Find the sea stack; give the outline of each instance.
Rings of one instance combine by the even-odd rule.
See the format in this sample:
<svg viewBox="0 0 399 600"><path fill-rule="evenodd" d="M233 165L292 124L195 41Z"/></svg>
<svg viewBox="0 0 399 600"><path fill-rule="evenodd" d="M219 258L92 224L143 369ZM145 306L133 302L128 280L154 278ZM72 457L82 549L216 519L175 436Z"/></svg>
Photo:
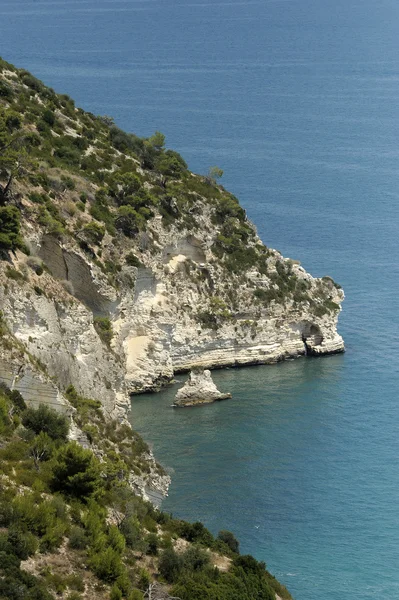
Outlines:
<svg viewBox="0 0 399 600"><path fill-rule="evenodd" d="M212 379L210 371L202 368L196 368L191 371L188 379L184 386L179 389L175 397L174 406L180 407L183 406L193 406L201 404L205 404L226 399L231 398L231 393L223 393L218 390Z"/></svg>

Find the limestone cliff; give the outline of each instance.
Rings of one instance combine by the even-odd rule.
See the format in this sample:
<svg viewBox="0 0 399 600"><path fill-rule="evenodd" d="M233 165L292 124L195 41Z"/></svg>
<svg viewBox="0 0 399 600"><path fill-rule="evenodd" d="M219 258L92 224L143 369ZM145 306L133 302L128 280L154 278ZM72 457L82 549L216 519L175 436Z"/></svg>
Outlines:
<svg viewBox="0 0 399 600"><path fill-rule="evenodd" d="M25 244L4 241L0 266L0 305L5 323L25 353L45 366L46 374L62 390L72 383L81 394L100 400L108 416L123 416L129 408L129 394L157 389L178 373L199 366L210 368L268 363L307 354L326 354L344 351L343 341L337 332L337 320L344 293L330 278L315 279L297 263L263 244L235 197L210 178L191 174L180 155L165 148L161 133L144 141L121 131L108 121L77 109L68 97L57 95L35 79L5 63L2 67L0 133L8 144L24 143L29 159L12 180L12 188L6 188L16 159L9 156L2 166L1 206L16 207ZM16 360L2 345L3 362ZM15 114L24 102L25 112L15 126Z"/></svg>

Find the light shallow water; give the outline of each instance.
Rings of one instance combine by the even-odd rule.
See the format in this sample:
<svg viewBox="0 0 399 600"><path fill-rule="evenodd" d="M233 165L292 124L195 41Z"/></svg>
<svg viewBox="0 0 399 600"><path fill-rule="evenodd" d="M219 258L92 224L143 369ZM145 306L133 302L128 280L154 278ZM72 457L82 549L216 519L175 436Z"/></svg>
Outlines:
<svg viewBox="0 0 399 600"><path fill-rule="evenodd" d="M243 551L255 553L288 586L297 600L318 600L399 598L399 476L398 472L399 428L398 375L399 243L399 102L399 5L393 0L336 0L215 1L150 0L20 1L0 3L1 34L0 54L8 60L29 69L53 87L74 97L79 105L95 113L113 115L120 126L146 136L158 129L165 133L169 146L181 152L195 172L204 172L214 163L226 170L222 182L239 197L267 244L298 260L315 275L331 275L343 285L347 296L339 326L348 348L344 356L292 361L276 366L216 372L215 379L221 388L233 392L233 400L199 409L174 411L170 407L172 388L160 395L134 398L132 419L164 464L174 470L172 488L164 507L183 517L202 520L214 531L229 527L240 537Z"/></svg>

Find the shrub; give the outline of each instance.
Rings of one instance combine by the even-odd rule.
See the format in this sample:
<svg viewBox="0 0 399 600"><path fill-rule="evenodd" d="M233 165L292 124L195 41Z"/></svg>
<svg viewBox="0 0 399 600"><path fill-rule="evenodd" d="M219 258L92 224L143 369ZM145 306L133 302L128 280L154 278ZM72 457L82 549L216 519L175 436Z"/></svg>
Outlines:
<svg viewBox="0 0 399 600"><path fill-rule="evenodd" d="M83 550L88 546L88 538L86 532L81 528L76 526L72 528L69 537L69 546L74 549Z"/></svg>
<svg viewBox="0 0 399 600"><path fill-rule="evenodd" d="M90 411L95 411L97 414L97 416L101 415L100 408L101 410L101 402L97 400L86 398L78 394L73 385L69 385L66 390L66 396L73 407L77 409L79 415L86 417Z"/></svg>
<svg viewBox="0 0 399 600"><path fill-rule="evenodd" d="M55 123L55 115L53 111L49 109L47 109L43 111L42 116L43 121L52 127Z"/></svg>
<svg viewBox="0 0 399 600"><path fill-rule="evenodd" d="M4 207L0 207L0 250L14 250L21 247L23 243L20 233L20 211L14 206L6 206Z"/></svg>
<svg viewBox="0 0 399 600"><path fill-rule="evenodd" d="M252 574L256 575L261 576L265 573L265 563L257 561L253 556L249 555L243 555L235 558L233 562L235 569L240 568L247 574Z"/></svg>
<svg viewBox="0 0 399 600"><path fill-rule="evenodd" d="M79 164L81 155L80 151L76 148L68 145L64 145L55 149L54 153L54 157L59 159L66 164L71 166Z"/></svg>
<svg viewBox="0 0 399 600"><path fill-rule="evenodd" d="M199 543L208 547L212 545L214 541L214 539L212 535L206 527L200 522L196 522L192 524L187 522L182 521L180 525L179 532L181 536L191 542Z"/></svg>
<svg viewBox="0 0 399 600"><path fill-rule="evenodd" d="M116 584L115 583L111 589L110 598L110 600L122 600L122 592Z"/></svg>
<svg viewBox="0 0 399 600"><path fill-rule="evenodd" d="M137 589L133 589L130 593L128 597L128 600L144 600L144 597L141 591Z"/></svg>
<svg viewBox="0 0 399 600"><path fill-rule="evenodd" d="M66 417L49 408L45 405L41 404L38 409L29 408L22 414L22 422L25 427L32 430L37 434L41 432L45 432L54 440L59 440L66 441L69 430L69 425Z"/></svg>
<svg viewBox="0 0 399 600"><path fill-rule="evenodd" d="M32 75L26 71L22 71L21 78L22 82L27 86L36 92L42 92L46 89L43 83Z"/></svg>
<svg viewBox="0 0 399 600"><path fill-rule="evenodd" d="M107 205L104 198L99 199L96 194L96 200L90 208L90 213L93 218L104 223L106 227L108 232L113 236L115 232L114 218Z"/></svg>
<svg viewBox="0 0 399 600"><path fill-rule="evenodd" d="M12 403L17 413L19 413L26 409L26 404L21 394L18 390L11 390L4 382L0 382L0 393L4 394ZM2 315L0 310L0 320Z"/></svg>
<svg viewBox="0 0 399 600"><path fill-rule="evenodd" d="M147 536L146 541L148 546L147 550L147 554L150 555L154 556L158 554L158 550L159 542L158 537L155 533L151 533Z"/></svg>
<svg viewBox="0 0 399 600"><path fill-rule="evenodd" d="M50 459L53 453L54 449L54 444L51 438L45 432L41 431L34 439L31 444L30 451L30 455L33 459L37 470L39 469L39 463Z"/></svg>
<svg viewBox="0 0 399 600"><path fill-rule="evenodd" d="M70 177L65 175L61 175L61 180L64 185L66 189L70 190L74 190L75 188L75 181Z"/></svg>
<svg viewBox="0 0 399 600"><path fill-rule="evenodd" d="M84 581L81 575L77 574L70 574L67 579L67 583L68 587L76 591L80 592L84 592L85 588L85 586Z"/></svg>
<svg viewBox="0 0 399 600"><path fill-rule="evenodd" d="M111 183L110 192L115 199L118 205L129 204L128 199L130 198L140 190L142 184L138 176L132 173L123 173L117 172L114 176Z"/></svg>
<svg viewBox="0 0 399 600"><path fill-rule="evenodd" d="M0 309L0 338L5 335L8 331L8 328L6 323L4 320L3 312Z"/></svg>
<svg viewBox="0 0 399 600"><path fill-rule="evenodd" d="M330 311L339 311L340 309L340 305L330 300L326 300L324 304L326 308Z"/></svg>
<svg viewBox="0 0 399 600"><path fill-rule="evenodd" d="M54 529L56 522L54 509L48 501L44 501L32 493L27 493L15 497L12 503L13 512L12 517L13 523L17 524L19 529L24 532L28 531L42 537L49 531Z"/></svg>
<svg viewBox="0 0 399 600"><path fill-rule="evenodd" d="M176 581L181 573L183 568L183 561L181 557L171 548L166 548L163 552L160 557L159 562L159 571L162 576L168 583L172 583Z"/></svg>
<svg viewBox="0 0 399 600"><path fill-rule="evenodd" d="M163 153L155 163L155 169L162 175L166 178L180 178L187 169L187 165L180 155L176 152L172 150L168 150L164 153Z"/></svg>
<svg viewBox="0 0 399 600"><path fill-rule="evenodd" d="M124 568L121 559L120 554L111 547L109 547L105 550L94 554L90 560L90 566L99 579L111 583L115 581L122 575Z"/></svg>
<svg viewBox="0 0 399 600"><path fill-rule="evenodd" d="M99 245L101 242L105 234L105 226L95 222L91 222L85 226L83 230L84 233L89 240L95 244Z"/></svg>
<svg viewBox="0 0 399 600"><path fill-rule="evenodd" d="M132 207L127 205L122 205L118 210L118 215L115 221L115 225L117 229L121 231L128 237L134 237L139 231L144 226L145 220L142 215L138 212Z"/></svg>
<svg viewBox="0 0 399 600"><path fill-rule="evenodd" d="M27 558L35 553L38 547L37 540L33 534L29 532L24 532L20 531L17 527L14 526L8 529L7 540L10 545L12 551L16 556L22 560L26 560Z"/></svg>
<svg viewBox="0 0 399 600"><path fill-rule="evenodd" d="M123 535L116 526L112 525L114 526L110 526L108 534L108 543L113 549L121 554L125 549L126 544L125 539Z"/></svg>
<svg viewBox="0 0 399 600"><path fill-rule="evenodd" d="M14 96L11 86L4 81L0 81L0 98L7 99L5 100L9 100Z"/></svg>
<svg viewBox="0 0 399 600"><path fill-rule="evenodd" d="M126 262L129 266L133 266L138 268L143 266L143 265L139 259L131 252L126 255Z"/></svg>
<svg viewBox="0 0 399 600"><path fill-rule="evenodd" d="M107 317L95 317L93 322L96 330L102 342L109 346L111 342L113 335L111 320Z"/></svg>
<svg viewBox="0 0 399 600"><path fill-rule="evenodd" d="M41 259L35 256L29 256L26 261L26 263L38 276L42 275L43 271L43 264Z"/></svg>
<svg viewBox="0 0 399 600"><path fill-rule="evenodd" d="M237 553L239 552L239 543L234 534L229 531L225 530L223 530L219 532L218 537L217 539L221 540L223 542L230 548L232 552Z"/></svg>
<svg viewBox="0 0 399 600"><path fill-rule="evenodd" d="M127 573L125 571L125 573L118 577L117 581L116 579L116 584L121 591L123 596L123 597L127 597L132 587L132 584L130 579Z"/></svg>
<svg viewBox="0 0 399 600"><path fill-rule="evenodd" d="M46 137L50 135L51 132L50 127L44 120L40 119L36 124L37 131L41 134L42 134L42 137Z"/></svg>
<svg viewBox="0 0 399 600"><path fill-rule="evenodd" d="M36 192L32 192L28 194L29 200L36 204L44 204L48 198L49 197L45 194L43 194Z"/></svg>
<svg viewBox="0 0 399 600"><path fill-rule="evenodd" d="M20 117L17 113L10 111L6 114L5 122L8 129L11 132L21 127L21 122Z"/></svg>
<svg viewBox="0 0 399 600"><path fill-rule="evenodd" d="M26 278L23 273L7 265L6 272L6 277L15 281L20 281L18 282L26 281Z"/></svg>
<svg viewBox="0 0 399 600"><path fill-rule="evenodd" d="M45 207L40 207L37 222L46 228L47 232L59 237L64 233L63 223L55 205L52 205L51 202L47 202Z"/></svg>
<svg viewBox="0 0 399 600"><path fill-rule="evenodd" d="M183 562L185 569L192 571L197 571L203 569L210 564L210 557L208 553L204 550L194 545L192 545L186 550L182 556Z"/></svg>
<svg viewBox="0 0 399 600"><path fill-rule="evenodd" d="M255 249L253 247L245 248L242 247L237 249L229 255L226 259L225 263L227 270L236 273L240 273L249 269L257 264L258 256Z"/></svg>
<svg viewBox="0 0 399 600"><path fill-rule="evenodd" d="M99 465L92 452L83 448L75 442L70 442L59 449L53 469L53 474L51 484L53 491L59 491L67 495L86 501L92 496L101 492L101 482Z"/></svg>
<svg viewBox="0 0 399 600"><path fill-rule="evenodd" d="M124 519L120 527L120 532L124 535L127 546L132 549L137 549L140 543L142 538L140 525L138 521L135 517L130 517L125 519Z"/></svg>

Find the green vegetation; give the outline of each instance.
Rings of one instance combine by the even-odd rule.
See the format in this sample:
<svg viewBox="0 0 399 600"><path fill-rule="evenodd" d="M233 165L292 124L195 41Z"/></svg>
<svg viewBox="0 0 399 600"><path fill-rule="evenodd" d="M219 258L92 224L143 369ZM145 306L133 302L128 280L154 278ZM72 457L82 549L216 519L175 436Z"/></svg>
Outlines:
<svg viewBox="0 0 399 600"><path fill-rule="evenodd" d="M94 317L94 326L99 336L104 343L109 346L112 340L113 334L111 320L107 317Z"/></svg>
<svg viewBox="0 0 399 600"><path fill-rule="evenodd" d="M290 597L284 587L279 585L266 569L265 564L257 561L252 556L236 556L232 561L231 567L226 574L211 566L210 554L199 547L194 545L189 547L185 552L178 554L171 548L167 549L160 555L159 570L164 579L173 585L171 592L183 600L201 600L206 599L211 600L215 599L222 600L251 600L256 597L262 600L274 600L276 590L285 598Z"/></svg>
<svg viewBox="0 0 399 600"><path fill-rule="evenodd" d="M197 319L200 324L205 328L216 329L221 326L224 322L228 321L233 317L227 305L221 298L216 296L212 296L209 300L208 306L207 310L199 311L197 314Z"/></svg>
<svg viewBox="0 0 399 600"><path fill-rule="evenodd" d="M309 283L293 273L292 266L260 243L238 200L218 183L224 172L218 166L211 167L206 177L190 173L184 160L176 151L166 148L165 136L159 130L145 139L120 130L110 116L96 116L77 108L68 96L57 94L26 71L17 69L0 60L0 211L0 257L18 249L27 251L21 236L21 222L36 223L43 232L68 241L74 240L93 262L107 275L109 284L117 288L129 281L119 274L124 260L128 265L140 267L143 254L160 252L154 218L161 217L163 229L174 229L174 235L186 235L202 229L204 225L203 215L210 219L214 228L212 250L218 270L216 289L211 277L192 269L189 275L207 295L219 297L226 305L225 310L204 305L196 316L203 327L216 330L228 320L236 308L233 290L235 286L246 284L251 288L255 307L266 308L273 302L292 308L307 302L319 318L336 310L331 301L338 286L328 278L324 278L320 296L315 302L309 301ZM112 332L105 320L94 325L106 345L110 344ZM251 271L265 275L269 281L258 285L248 275ZM24 194L29 200L29 207L18 201ZM114 260L119 254L123 261Z"/></svg>
<svg viewBox="0 0 399 600"><path fill-rule="evenodd" d="M5 273L7 278L18 282L22 282L26 281L26 277L22 272L7 265Z"/></svg>
<svg viewBox="0 0 399 600"><path fill-rule="evenodd" d="M138 268L143 266L140 260L131 252L127 254L125 259L127 264L130 266L138 267Z"/></svg>
<svg viewBox="0 0 399 600"><path fill-rule="evenodd" d="M84 227L83 231L88 240L97 245L100 245L103 238L105 234L105 227L98 223L93 221L89 223Z"/></svg>
<svg viewBox="0 0 399 600"><path fill-rule="evenodd" d="M15 206L6 206L4 207L0 207L0 250L9 250L13 251L23 247L23 241L20 235L20 214L18 210Z"/></svg>
<svg viewBox="0 0 399 600"><path fill-rule="evenodd" d="M58 414L54 411L48 408L45 404L41 404L38 409L29 408L23 413L22 423L24 427L34 432L36 435L42 432L46 433L51 439L56 440L66 441L69 429L68 421L64 415Z"/></svg>
<svg viewBox="0 0 399 600"><path fill-rule="evenodd" d="M52 491L61 492L66 496L70 498L77 498L85 502L99 494L101 489L100 472L100 468L98 462L91 451L83 449L80 445L75 442L71 442L61 447L57 453L50 484Z"/></svg>
<svg viewBox="0 0 399 600"><path fill-rule="evenodd" d="M124 462L131 446L136 446L136 457L148 450L128 426L105 422L97 402L81 397L71 385L66 394L78 412L76 418L82 427L91 426L97 449L101 450L100 460L91 449L85 449L75 442L65 442L68 425L67 418L42 405L35 409L27 408L21 395L2 384L0 388L0 558L0 597L12 600L51 600L65 593L70 600L85 592L88 578L107 592L106 598L143 599L143 593L151 584L152 576L143 568L147 556L158 575L158 584L183 600L202 599L258 598L262 600L274 599L274 590L288 600L290 595L267 571L264 564L252 558L238 555L238 542L231 532L221 531L216 539L200 522L191 524L161 512L134 494L128 482L131 465ZM21 568L21 560L41 555L49 556L48 568L39 570L38 576L31 575ZM74 560L74 573L57 570L51 558L63 546L66 560ZM213 553L224 555L232 561L228 572L222 572L213 566ZM183 538L188 545L178 553L174 548L177 538Z"/></svg>
<svg viewBox="0 0 399 600"><path fill-rule="evenodd" d="M233 553L238 553L239 547L239 543L232 532L225 530L221 530L218 535L218 539L220 540L228 546Z"/></svg>
<svg viewBox="0 0 399 600"><path fill-rule="evenodd" d="M216 166L214 166L209 168L208 175L209 180L215 183L215 182L223 176L223 170Z"/></svg>

